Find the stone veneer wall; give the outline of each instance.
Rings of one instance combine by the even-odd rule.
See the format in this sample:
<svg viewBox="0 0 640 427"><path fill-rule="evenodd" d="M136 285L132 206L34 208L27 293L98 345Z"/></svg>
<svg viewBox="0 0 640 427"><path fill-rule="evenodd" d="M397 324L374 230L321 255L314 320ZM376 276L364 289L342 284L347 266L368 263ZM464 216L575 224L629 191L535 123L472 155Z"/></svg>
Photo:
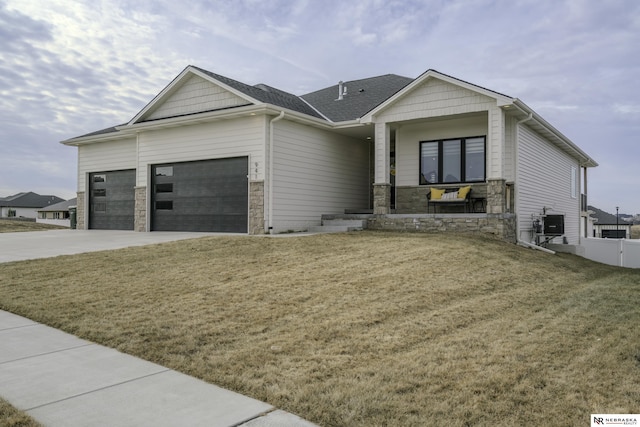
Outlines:
<svg viewBox="0 0 640 427"><path fill-rule="evenodd" d="M264 225L264 181L250 181L249 200L249 234L253 235L256 234L265 234Z"/></svg>
<svg viewBox="0 0 640 427"><path fill-rule="evenodd" d="M417 186L400 186L396 188L396 208L395 212L399 214L418 214L427 213L427 200L426 196L431 187L442 188L457 188L468 185L472 187L471 197L487 197L487 184L482 183L480 184L455 184L457 185L446 184L426 186L425 185ZM437 208L439 213L462 213L462 207L458 205L450 207L439 205Z"/></svg>
<svg viewBox="0 0 640 427"><path fill-rule="evenodd" d="M142 187L135 187L135 196L134 219L134 230L138 232L144 232L148 231L147 228L147 187L146 186Z"/></svg>
<svg viewBox="0 0 640 427"><path fill-rule="evenodd" d="M497 179L495 180L488 180L487 191L487 213L498 214L505 213L506 209L506 180Z"/></svg>
<svg viewBox="0 0 640 427"><path fill-rule="evenodd" d="M391 215L375 215L367 219L367 228L373 230L403 231L410 232L459 232L486 233L496 235L509 242L516 243L516 217L512 214L469 214L465 215L459 214L418 214L411 215L393 214Z"/></svg>
<svg viewBox="0 0 640 427"><path fill-rule="evenodd" d="M374 214L386 214L390 213L391 184L373 184L374 208Z"/></svg>
<svg viewBox="0 0 640 427"><path fill-rule="evenodd" d="M85 192L77 192L77 198L76 229L84 230L88 228L87 227L85 216Z"/></svg>

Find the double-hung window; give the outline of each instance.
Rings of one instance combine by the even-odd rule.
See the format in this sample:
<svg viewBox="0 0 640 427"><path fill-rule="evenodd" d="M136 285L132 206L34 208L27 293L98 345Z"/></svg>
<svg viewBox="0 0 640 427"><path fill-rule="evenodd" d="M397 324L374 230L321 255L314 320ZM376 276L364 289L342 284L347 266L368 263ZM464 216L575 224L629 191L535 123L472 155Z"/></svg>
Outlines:
<svg viewBox="0 0 640 427"><path fill-rule="evenodd" d="M486 137L461 138L420 142L420 184L452 183L479 182L485 181L485 167Z"/></svg>

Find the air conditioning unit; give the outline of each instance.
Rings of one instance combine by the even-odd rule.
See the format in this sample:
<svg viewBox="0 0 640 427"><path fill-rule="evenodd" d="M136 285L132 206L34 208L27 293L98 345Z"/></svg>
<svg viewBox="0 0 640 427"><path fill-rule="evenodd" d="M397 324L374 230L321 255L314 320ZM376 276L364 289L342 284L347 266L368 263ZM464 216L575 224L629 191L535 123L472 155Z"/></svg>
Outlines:
<svg viewBox="0 0 640 427"><path fill-rule="evenodd" d="M546 215L544 218L544 235L551 236L560 236L564 234L564 215Z"/></svg>

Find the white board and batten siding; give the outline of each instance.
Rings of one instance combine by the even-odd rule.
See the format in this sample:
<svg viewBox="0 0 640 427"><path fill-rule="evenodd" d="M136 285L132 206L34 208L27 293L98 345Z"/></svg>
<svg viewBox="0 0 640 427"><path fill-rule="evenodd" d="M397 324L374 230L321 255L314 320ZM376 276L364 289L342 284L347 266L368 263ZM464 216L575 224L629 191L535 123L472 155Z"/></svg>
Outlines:
<svg viewBox="0 0 640 427"><path fill-rule="evenodd" d="M370 184L369 180L370 144L365 141L355 139L285 120L274 123L273 169L273 233L291 230L303 230L314 225L320 225L321 214L343 214L345 209L365 209L369 207Z"/></svg>
<svg viewBox="0 0 640 427"><path fill-rule="evenodd" d="M86 178L90 172L102 172L133 169L137 168L136 159L136 136L125 139L109 141L104 141L99 143L80 145L78 147L78 191L83 192L87 190Z"/></svg>
<svg viewBox="0 0 640 427"><path fill-rule="evenodd" d="M531 233L533 217L540 217L543 213L543 208L547 207L547 214L554 215L565 215L564 224L565 235L569 244L579 244L579 190L575 184L578 179L579 165L577 161L525 125L520 125L518 136L518 155L516 193L518 228L518 238L527 241L531 240Z"/></svg>
<svg viewBox="0 0 640 427"><path fill-rule="evenodd" d="M250 180L264 180L265 165L264 144L266 122L264 117L257 117L224 120L181 127L168 128L140 133L139 137L137 186L146 186L148 178L147 171L149 165L248 156L250 163Z"/></svg>
<svg viewBox="0 0 640 427"><path fill-rule="evenodd" d="M164 118L173 117L202 112L247 105L248 101L199 76L193 75L170 95L156 108L144 115L143 120L154 120Z"/></svg>

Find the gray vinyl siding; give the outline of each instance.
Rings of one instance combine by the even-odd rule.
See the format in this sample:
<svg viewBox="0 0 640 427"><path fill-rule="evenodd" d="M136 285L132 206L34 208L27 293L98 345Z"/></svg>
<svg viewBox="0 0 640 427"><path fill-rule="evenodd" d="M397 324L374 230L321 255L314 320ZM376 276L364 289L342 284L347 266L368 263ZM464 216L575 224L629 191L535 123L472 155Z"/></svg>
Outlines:
<svg viewBox="0 0 640 427"><path fill-rule="evenodd" d="M266 127L265 117L259 116L229 120L224 120L181 127L169 128L152 131L144 132L139 135L139 162L137 181L137 186L146 186L148 178L147 166L155 164L248 156L251 163L249 180L264 180L264 146Z"/></svg>
<svg viewBox="0 0 640 427"><path fill-rule="evenodd" d="M525 125L520 125L518 133L518 155L516 193L518 224L518 237L524 240L529 240L531 235L532 216L537 217L543 214L543 208L548 208L547 214L565 214L564 226L567 239L569 244L579 244L579 197L573 198L571 192L571 176L572 170L577 174L579 170L578 162L543 138Z"/></svg>
<svg viewBox="0 0 640 427"><path fill-rule="evenodd" d="M155 110L145 115L144 120L153 120L190 114L199 112L215 110L243 105L247 105L249 103L240 97L202 78L194 75L190 78L172 94Z"/></svg>
<svg viewBox="0 0 640 427"><path fill-rule="evenodd" d="M113 141L106 141L98 143L82 145L78 146L78 191L82 192L86 191L86 177L89 172L97 172L136 169L136 137L126 139Z"/></svg>
<svg viewBox="0 0 640 427"><path fill-rule="evenodd" d="M274 123L273 171L273 231L300 230L313 225L320 225L321 214L343 213L346 208L369 208L369 143L284 120Z"/></svg>

